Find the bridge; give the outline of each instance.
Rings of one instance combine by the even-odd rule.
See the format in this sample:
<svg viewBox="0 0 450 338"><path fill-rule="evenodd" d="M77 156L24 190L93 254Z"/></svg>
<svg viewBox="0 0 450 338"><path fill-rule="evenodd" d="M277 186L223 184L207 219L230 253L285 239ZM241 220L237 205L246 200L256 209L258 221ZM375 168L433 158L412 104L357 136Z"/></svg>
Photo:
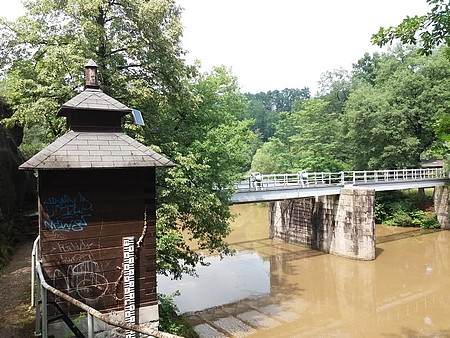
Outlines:
<svg viewBox="0 0 450 338"><path fill-rule="evenodd" d="M267 174L253 173L243 177L242 181L234 184L236 191L230 198L232 204L276 201L330 195L340 195L343 187L364 187L379 191L385 191L442 186L450 182L449 174L441 168L421 168L417 169L385 170L363 171L319 172L308 173L303 171L293 174Z"/></svg>
<svg viewBox="0 0 450 338"><path fill-rule="evenodd" d="M437 217L442 229L450 229L450 180L448 174L443 169L422 168L414 169L362 171L319 173L308 173L302 170L294 174L275 174L265 175L258 173L253 173L243 178L241 182L235 184L236 191L231 197L231 203L269 202L269 234L271 238L351 259L362 260L373 260L376 256L375 227L375 192L405 189L434 187L434 204Z"/></svg>

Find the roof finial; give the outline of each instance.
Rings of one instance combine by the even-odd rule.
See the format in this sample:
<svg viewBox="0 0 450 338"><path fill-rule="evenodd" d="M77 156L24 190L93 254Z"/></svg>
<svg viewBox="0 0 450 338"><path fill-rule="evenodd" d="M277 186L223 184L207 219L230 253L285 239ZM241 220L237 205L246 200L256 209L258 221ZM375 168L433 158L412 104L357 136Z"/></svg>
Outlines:
<svg viewBox="0 0 450 338"><path fill-rule="evenodd" d="M94 62L91 58L85 66L86 80L86 88L92 88L99 89L98 78L98 67L95 62Z"/></svg>

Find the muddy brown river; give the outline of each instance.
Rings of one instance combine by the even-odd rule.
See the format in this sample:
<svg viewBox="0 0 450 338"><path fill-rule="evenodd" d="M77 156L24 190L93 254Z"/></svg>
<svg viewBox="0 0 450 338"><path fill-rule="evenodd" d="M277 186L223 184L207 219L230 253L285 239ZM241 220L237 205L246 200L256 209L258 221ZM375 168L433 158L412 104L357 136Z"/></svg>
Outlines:
<svg viewBox="0 0 450 338"><path fill-rule="evenodd" d="M228 239L237 255L220 260L217 256L209 256L210 266L198 268L199 278L186 277L179 281L173 281L164 277L158 277L158 292L169 294L178 289L182 295L175 300L181 311L188 314L201 338L232 337L357 337L450 337L450 231L424 230L417 228L403 228L380 226L376 228L377 244L376 261L355 261L268 239L268 208L254 205L232 206L232 212L241 214L232 225L233 231Z"/></svg>

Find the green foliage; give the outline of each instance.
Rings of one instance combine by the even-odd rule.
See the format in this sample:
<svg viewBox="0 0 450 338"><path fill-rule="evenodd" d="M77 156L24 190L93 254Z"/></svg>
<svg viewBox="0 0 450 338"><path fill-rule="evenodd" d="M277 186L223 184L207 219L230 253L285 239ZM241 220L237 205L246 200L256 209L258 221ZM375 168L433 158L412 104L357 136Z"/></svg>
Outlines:
<svg viewBox="0 0 450 338"><path fill-rule="evenodd" d="M196 263L204 264L202 254L192 250L184 238L194 241L201 250L216 251L223 255L232 253L223 239L229 234L229 223L232 218L229 208L229 197L232 192L233 183L239 180L242 174L241 169L247 164L249 149L255 136L248 129L250 122L246 120L239 121L238 117L243 113L246 107L244 98L239 92L236 79L228 74L224 68L216 68L209 74L203 74L189 85L189 90L198 97L197 108L183 110L183 117L164 123L160 128L168 128L171 122L173 130L166 131L178 142L158 141L162 149L178 166L158 173L158 200L160 207L157 213L157 247L158 273L172 274L174 278L181 278L183 273L193 274ZM167 137L159 133L153 136Z"/></svg>
<svg viewBox="0 0 450 338"><path fill-rule="evenodd" d="M434 144L436 140L433 125L438 119L440 115L449 109L448 93L450 89L450 82L447 78L450 74L450 62L443 57L442 53L429 57L418 56L414 50L398 48L389 55L384 55L378 63L379 70L373 85L366 83L359 86L352 91L346 104L345 113L342 118L343 124L343 139L346 149L346 153L353 167L358 170L377 169L389 169L415 167L420 166L420 155Z"/></svg>
<svg viewBox="0 0 450 338"><path fill-rule="evenodd" d="M86 318L87 317L87 313L85 312L80 312L79 316L74 319L73 321L74 327L79 327L82 323L82 319ZM71 331L64 335L64 338L70 338L75 337L75 334Z"/></svg>
<svg viewBox="0 0 450 338"><path fill-rule="evenodd" d="M50 134L48 129L45 129L45 127L40 125L31 125L25 127L23 141L19 148L22 153L26 159L30 158L49 144L50 144L53 139L53 135Z"/></svg>
<svg viewBox="0 0 450 338"><path fill-rule="evenodd" d="M381 192L376 194L375 211L376 222L394 226L401 226L406 227L410 226L417 227L435 229L440 228L440 225L434 212L427 211L419 209L421 204L417 195L417 190L412 190L406 192L402 191L388 192ZM428 196L425 198L429 199L432 197Z"/></svg>
<svg viewBox="0 0 450 338"><path fill-rule="evenodd" d="M396 27L380 28L378 32L372 36L372 42L380 47L397 40L404 44L420 44L419 53L427 55L431 54L436 47L442 44L449 45L450 39L450 31L448 23L450 18L449 3L444 0L426 0L427 3L432 6L430 10L427 14L421 16L407 17Z"/></svg>
<svg viewBox="0 0 450 338"><path fill-rule="evenodd" d="M15 113L6 123L10 125L17 123L23 126L39 124L50 130L54 137L62 134L65 129L65 119L57 119L55 113L60 106L82 89L84 84L83 73L79 68L91 58L95 60L100 69L99 78L103 90L128 105L146 111L154 107L164 98L174 101L183 96L183 77L194 70L186 66L181 58L184 53L180 46L182 27L180 21L180 9L173 0L145 1L116 1L96 0L80 1L37 0L24 3L30 13L12 22L0 19L0 69L7 78L6 93Z"/></svg>
<svg viewBox="0 0 450 338"><path fill-rule="evenodd" d="M302 102L300 111L286 112L279 113L280 120L276 126L276 132L274 136L258 150L253 159L251 170L266 173L297 172L298 170L317 171L341 171L345 166L339 159L340 150L337 141L339 121L336 115L327 112L327 102L321 99L309 99Z"/></svg>
<svg viewBox="0 0 450 338"><path fill-rule="evenodd" d="M278 152L282 146L282 144L277 143L276 140L272 140L263 144L263 146L259 149L258 149L253 157L250 172L259 172L267 174L278 173L282 172L288 168L289 164L283 165L285 160L288 155L283 152Z"/></svg>
<svg viewBox="0 0 450 338"><path fill-rule="evenodd" d="M339 115L339 114L343 113L345 107L345 103L347 100L350 93L352 84L352 80L351 73L343 68L333 70L322 73L319 82L319 88L318 97L319 97L329 103L326 108L326 112Z"/></svg>
<svg viewBox="0 0 450 338"><path fill-rule="evenodd" d="M253 131L258 133L261 135L262 141L266 142L275 134L275 126L279 119L279 112L290 112L294 107L299 105L305 100L310 98L309 88L297 89L292 89L286 88L281 91L276 90L267 92L267 93L262 92L255 94L246 93L245 96L249 101L249 106L244 118L254 120Z"/></svg>
<svg viewBox="0 0 450 338"><path fill-rule="evenodd" d="M247 166L256 135L249 131L250 121L242 119L247 107L247 101L239 91L237 80L225 67L218 67L203 75L198 72L199 65L189 66L183 61L185 52L181 46L182 26L180 20L181 10L174 0L109 1L105 0L33 0L25 3L30 12L13 23L0 19L0 76L5 79L4 92L14 112L13 116L4 122L9 126L16 124L26 127L27 134L23 149L29 156L65 132L65 119L55 117L59 107L84 88L84 66L91 57L99 67L99 84L104 92L125 104L142 112L146 125L140 128L125 123L124 128L127 133L175 162L177 167L157 172L158 195L157 254L158 272L180 278L183 273L194 273L195 264L202 262L202 256L191 249L189 241L185 241L183 234L195 241L201 249L227 254L231 252L223 240L229 232L229 223L232 218L228 206L233 186Z"/></svg>
<svg viewBox="0 0 450 338"><path fill-rule="evenodd" d="M391 191L387 192L379 192L375 194L375 219L377 223L383 223L388 220L388 219L393 212L393 205L399 201L403 200L404 193L400 191Z"/></svg>
<svg viewBox="0 0 450 338"><path fill-rule="evenodd" d="M410 213L412 218L412 225L427 229L439 229L440 225L437 219L437 215L434 213L430 214L422 210L417 210Z"/></svg>
<svg viewBox="0 0 450 338"><path fill-rule="evenodd" d="M159 330L165 332L173 334L182 336L188 338L197 338L198 336L193 329L190 323L182 316L178 315L179 310L177 306L174 302L174 298L181 295L181 294L178 290L170 295L158 294L157 297L158 301L159 319Z"/></svg>
<svg viewBox="0 0 450 338"><path fill-rule="evenodd" d="M352 79L353 85L367 84L374 85L379 72L379 64L381 60L381 55L375 51L372 56L368 53L365 53L363 57L353 64Z"/></svg>
<svg viewBox="0 0 450 338"><path fill-rule="evenodd" d="M340 148L338 142L338 133L340 129L340 122L337 114L328 113L327 109L328 103L320 99L312 99L305 101L301 110L292 113L292 117L295 128L295 134L289 137L292 145L292 151L296 154L294 171L302 169L315 172L326 171L334 172L343 170L346 166L339 160Z"/></svg>
<svg viewBox="0 0 450 338"><path fill-rule="evenodd" d="M386 225L395 226L401 226L403 227L412 225L412 219L408 212L404 210L398 209L385 223Z"/></svg>

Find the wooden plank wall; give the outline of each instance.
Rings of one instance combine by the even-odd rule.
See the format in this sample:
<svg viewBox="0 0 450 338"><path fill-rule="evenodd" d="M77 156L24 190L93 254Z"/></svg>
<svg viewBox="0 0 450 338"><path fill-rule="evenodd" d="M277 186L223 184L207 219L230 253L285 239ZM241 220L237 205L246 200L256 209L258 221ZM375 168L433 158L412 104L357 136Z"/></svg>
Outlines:
<svg viewBox="0 0 450 338"><path fill-rule="evenodd" d="M123 260L122 237L133 236L137 242L143 231L145 210L147 210L147 230L143 246L138 250L136 258L136 305L140 307L156 304L156 245L155 168L135 168L129 169L76 170L56 171L39 171L39 221L41 241L41 254L44 272L49 283L64 292L101 311L123 310L123 280L120 279ZM66 303L66 310L76 315L79 311Z"/></svg>

